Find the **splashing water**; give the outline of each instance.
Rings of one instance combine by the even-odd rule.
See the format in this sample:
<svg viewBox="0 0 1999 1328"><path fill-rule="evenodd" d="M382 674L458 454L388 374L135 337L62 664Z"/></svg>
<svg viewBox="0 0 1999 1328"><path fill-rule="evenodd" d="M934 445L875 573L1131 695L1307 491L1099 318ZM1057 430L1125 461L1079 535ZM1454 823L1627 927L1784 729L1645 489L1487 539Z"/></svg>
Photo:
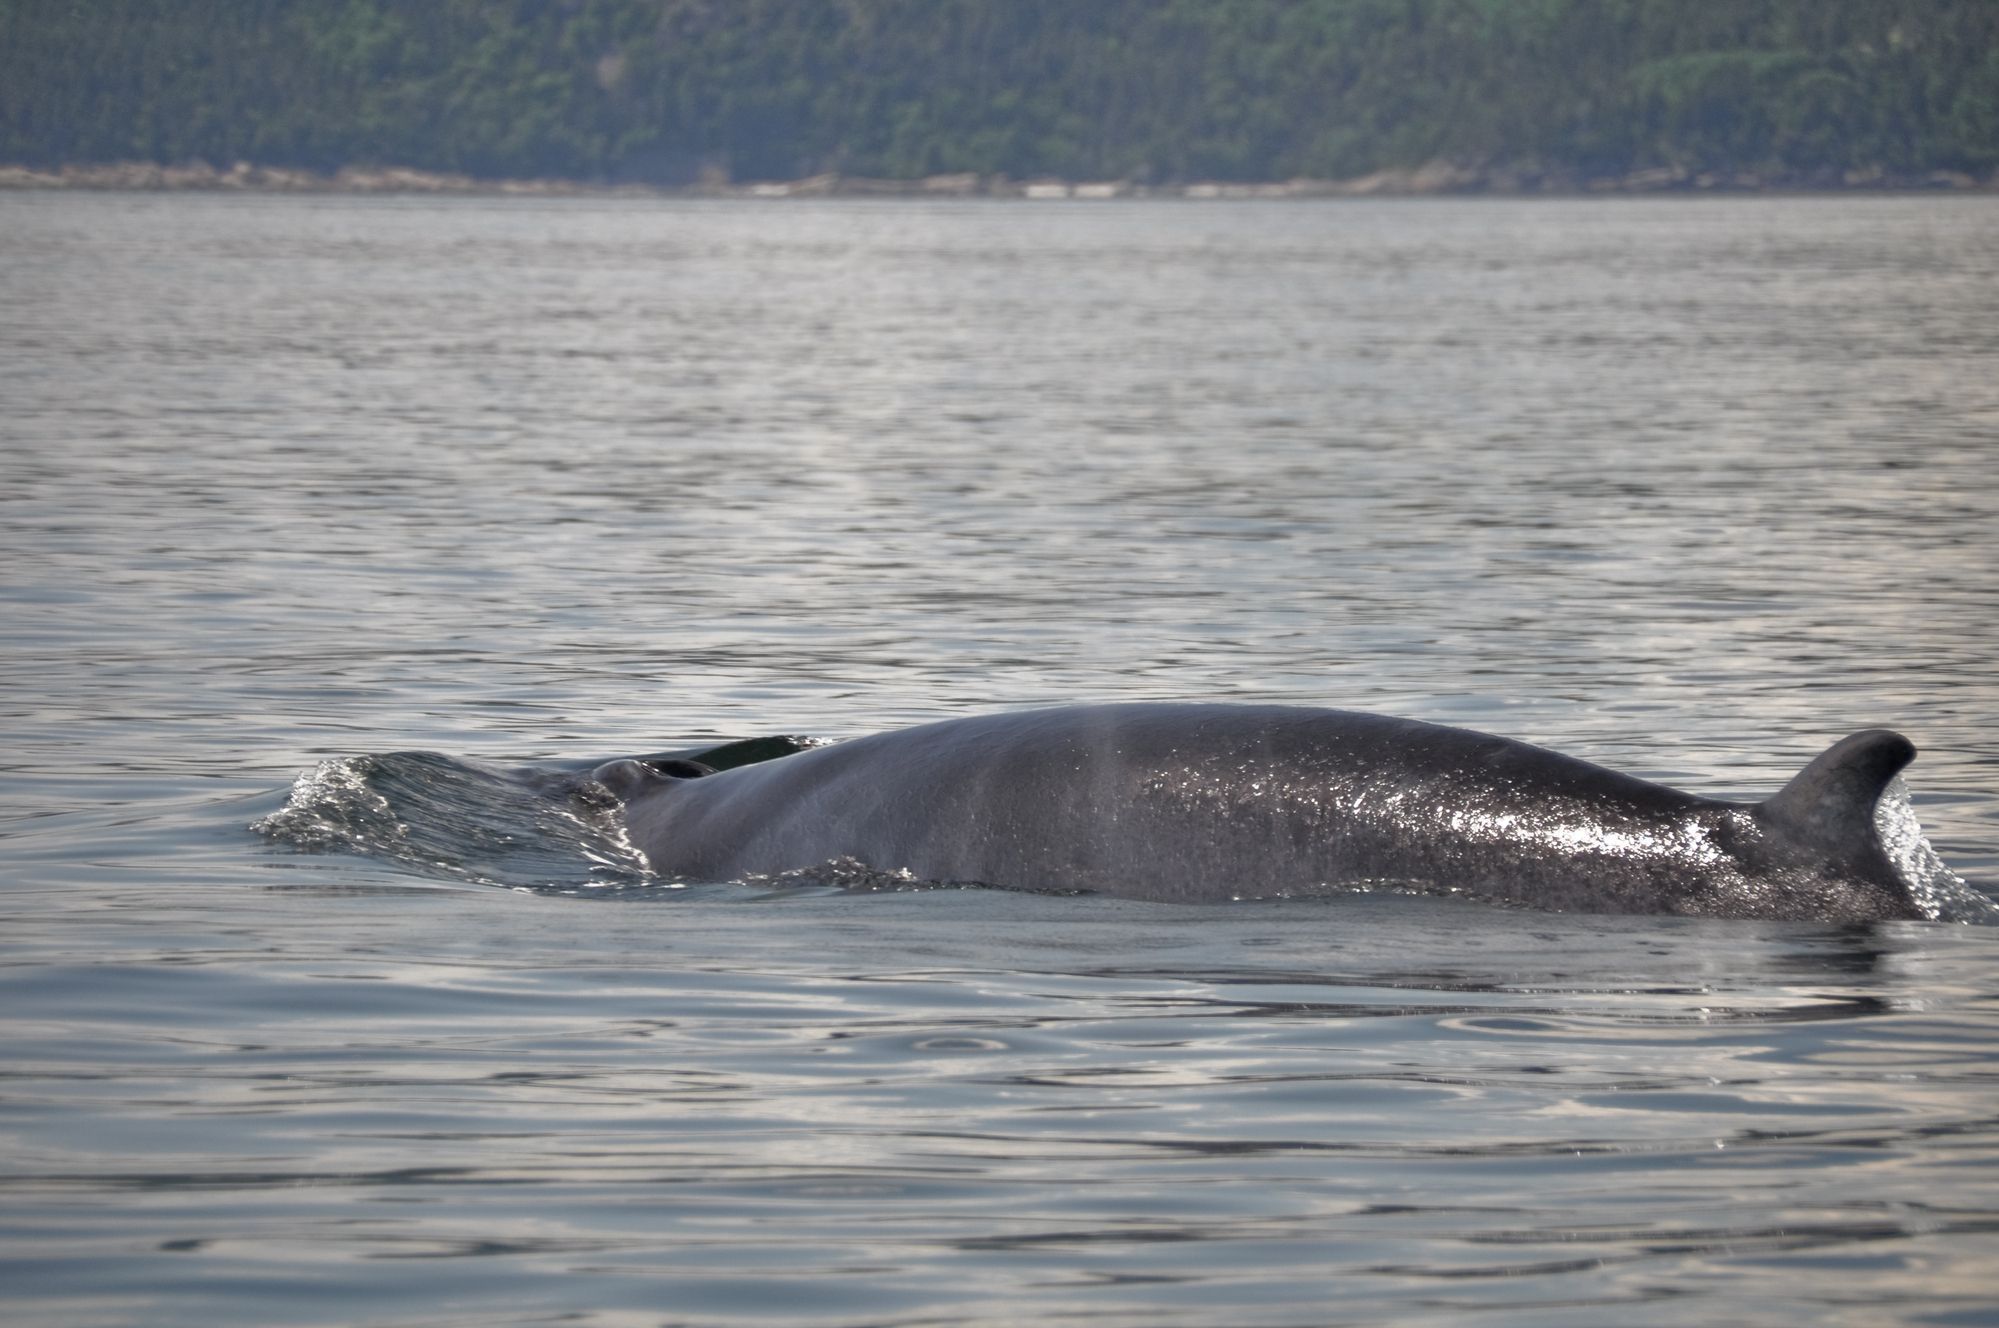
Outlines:
<svg viewBox="0 0 1999 1328"><path fill-rule="evenodd" d="M385 860L425 876L472 884L575 893L580 889L607 891L660 884L642 852L629 840L619 800L586 774L597 762L501 769L430 752L397 752L326 760L297 777L285 806L249 827L279 843L313 852L353 852ZM826 739L776 734L637 757L648 762L690 758L720 770L772 759L826 743Z"/></svg>
<svg viewBox="0 0 1999 1328"><path fill-rule="evenodd" d="M1999 905L1989 900L1945 864L1924 835L1914 813L1906 783L1897 776L1876 803L1874 818L1878 838L1924 916L1933 920L1991 924L1999 923Z"/></svg>
<svg viewBox="0 0 1999 1328"><path fill-rule="evenodd" d="M627 839L619 806L603 788L564 772L495 769L425 751L330 759L298 777L285 806L250 827L278 842L309 851L348 851L385 859L420 874L473 884L523 887L632 885L651 878L644 856Z"/></svg>

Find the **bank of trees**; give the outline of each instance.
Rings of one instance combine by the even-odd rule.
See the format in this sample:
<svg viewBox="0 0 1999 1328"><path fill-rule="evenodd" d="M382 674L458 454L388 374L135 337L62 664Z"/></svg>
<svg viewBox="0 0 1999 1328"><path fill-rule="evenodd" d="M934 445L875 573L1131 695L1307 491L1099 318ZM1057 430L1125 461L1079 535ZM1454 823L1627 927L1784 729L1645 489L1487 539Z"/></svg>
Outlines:
<svg viewBox="0 0 1999 1328"><path fill-rule="evenodd" d="M35 165L136 159L308 167L384 165L476 174L683 183L705 172L739 179L790 178L828 170L893 178L957 171L1151 181L1346 177L1434 160L1543 169L1585 178L1661 167L1799 177L1878 168L1892 174L1999 168L1999 0L969 0L0 0L0 160Z"/></svg>

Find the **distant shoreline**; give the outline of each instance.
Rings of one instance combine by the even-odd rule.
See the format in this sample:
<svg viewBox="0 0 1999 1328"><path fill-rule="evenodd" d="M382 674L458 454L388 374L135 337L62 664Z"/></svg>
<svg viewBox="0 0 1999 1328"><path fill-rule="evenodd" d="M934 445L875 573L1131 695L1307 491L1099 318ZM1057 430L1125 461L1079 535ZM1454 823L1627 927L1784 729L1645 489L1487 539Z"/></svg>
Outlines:
<svg viewBox="0 0 1999 1328"><path fill-rule="evenodd" d="M52 170L0 164L0 189L582 197L737 198L1015 198L1035 200L1102 200L1129 198L1210 200L1452 196L1597 196L1626 194L1859 193L1999 193L1999 171L1982 179L1956 170L1904 175L1869 169L1787 176L1655 168L1614 176L1584 177L1559 171L1506 167L1464 167L1436 161L1422 167L1389 169L1345 180L1297 179L1259 183L1203 181L1167 185L955 174L904 180L825 174L790 181L708 181L682 186L601 183L556 179L492 179L404 168L346 168L331 174L239 162L225 172L200 161L171 167L142 161L67 165Z"/></svg>

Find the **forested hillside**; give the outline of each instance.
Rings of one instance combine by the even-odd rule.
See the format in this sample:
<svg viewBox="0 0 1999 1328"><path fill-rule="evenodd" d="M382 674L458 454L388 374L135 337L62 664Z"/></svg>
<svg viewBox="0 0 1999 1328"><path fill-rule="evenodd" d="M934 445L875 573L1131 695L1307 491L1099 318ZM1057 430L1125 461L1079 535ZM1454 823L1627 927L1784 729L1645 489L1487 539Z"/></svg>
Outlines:
<svg viewBox="0 0 1999 1328"><path fill-rule="evenodd" d="M950 171L1153 182L1346 177L1438 160L1586 178L1665 168L1828 182L1858 173L1991 172L1999 165L1999 0L0 0L0 161L36 166L121 160L237 162L326 170L348 165L398 166L481 175L681 184L698 178L785 179L826 171L901 179Z"/></svg>

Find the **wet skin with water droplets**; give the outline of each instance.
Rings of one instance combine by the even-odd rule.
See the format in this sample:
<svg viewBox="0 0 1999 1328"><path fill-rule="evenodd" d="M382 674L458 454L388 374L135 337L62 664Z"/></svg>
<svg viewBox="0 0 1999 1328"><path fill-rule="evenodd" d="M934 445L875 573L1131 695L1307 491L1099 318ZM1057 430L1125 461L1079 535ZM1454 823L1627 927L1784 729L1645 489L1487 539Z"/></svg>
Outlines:
<svg viewBox="0 0 1999 1328"><path fill-rule="evenodd" d="M1875 835L1873 805L1915 750L1901 735L1870 729L1836 744L1769 800L1748 805L1701 798L1531 745L1472 731L1372 714L1301 707L1138 703L1071 707L966 718L884 733L721 772L621 760L595 772L624 802L630 835L659 873L685 879L728 880L806 869L841 860L924 879L1191 902L1296 893L1396 882L1561 910L1840 920L1925 917Z"/></svg>

